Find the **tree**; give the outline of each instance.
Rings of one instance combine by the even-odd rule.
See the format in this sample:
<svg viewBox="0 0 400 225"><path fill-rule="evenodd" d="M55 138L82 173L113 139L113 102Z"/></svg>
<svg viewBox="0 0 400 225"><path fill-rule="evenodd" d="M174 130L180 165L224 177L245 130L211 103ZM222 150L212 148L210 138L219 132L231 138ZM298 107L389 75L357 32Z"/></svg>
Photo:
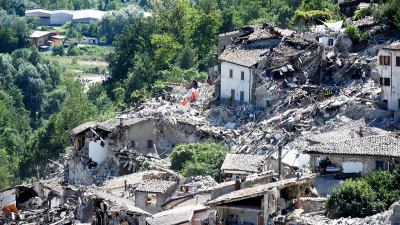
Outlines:
<svg viewBox="0 0 400 225"><path fill-rule="evenodd" d="M112 11L103 16L102 20L98 24L98 30L96 36L100 38L105 37L107 43L111 44L114 40L117 35L122 33L123 30L130 24L134 22L136 18L141 18L144 16L144 12L137 7L131 5L125 8L123 8L117 11Z"/></svg>
<svg viewBox="0 0 400 225"><path fill-rule="evenodd" d="M64 84L66 89L67 96L61 106L61 111L51 116L44 126L36 130L29 140L27 149L24 153L21 164L24 169L20 171L22 177L29 177L34 175L36 166L40 166L44 170L43 163L50 159L56 159L70 143L69 138L69 132L74 128L82 123L86 122L96 115L96 109L89 101L83 90L83 86L80 82L67 79Z"/></svg>
<svg viewBox="0 0 400 225"><path fill-rule="evenodd" d="M398 166L397 172L393 173L386 171L375 171L371 172L366 176L362 177L361 180L365 181L371 188L375 193L380 202L384 203L386 209L390 207L395 201L400 200L400 190L398 189L399 185L398 180L400 178L399 173L400 170Z"/></svg>
<svg viewBox="0 0 400 225"><path fill-rule="evenodd" d="M293 26L294 25L302 27L314 24L318 24L323 23L320 21L337 20L342 18L340 11L339 5L330 0L302 0L300 7L296 10L291 22Z"/></svg>
<svg viewBox="0 0 400 225"><path fill-rule="evenodd" d="M211 142L203 142L205 143L186 144L182 144L175 147L170 156L171 160L171 168L175 170L179 170L185 177L196 176L200 175L204 176L211 175L214 179L219 180L219 172L223 162L226 155L230 150L225 146Z"/></svg>
<svg viewBox="0 0 400 225"><path fill-rule="evenodd" d="M0 191L1 191L9 187L11 183L11 177L10 171L8 167L11 161L8 156L6 151L4 149L0 149Z"/></svg>
<svg viewBox="0 0 400 225"><path fill-rule="evenodd" d="M358 180L348 180L344 182L341 186L335 187L332 194L329 198L327 202L326 209L327 215L334 218L345 217L364 217L372 215L381 212L385 209L385 204L378 199L376 194L371 187L365 180L360 179Z"/></svg>
<svg viewBox="0 0 400 225"><path fill-rule="evenodd" d="M111 53L108 59L109 65L112 75L108 82L110 84L123 81L127 78L128 71L134 68L136 56L137 53L143 52L152 53L153 51L153 47L151 44L151 35L155 32L151 18L145 18L141 19L134 19L134 22L127 27L124 32L117 36L116 40L114 41L115 51L114 53Z"/></svg>
<svg viewBox="0 0 400 225"><path fill-rule="evenodd" d="M14 15L4 15L4 12L0 11L0 53L10 53L16 49L26 47L30 44L29 40L30 30L29 25L25 19Z"/></svg>

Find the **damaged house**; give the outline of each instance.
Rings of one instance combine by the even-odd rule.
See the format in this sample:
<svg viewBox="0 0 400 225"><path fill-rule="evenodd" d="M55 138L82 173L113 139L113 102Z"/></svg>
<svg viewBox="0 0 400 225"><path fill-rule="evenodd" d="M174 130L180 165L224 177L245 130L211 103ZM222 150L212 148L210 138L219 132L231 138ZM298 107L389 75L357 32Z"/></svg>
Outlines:
<svg viewBox="0 0 400 225"><path fill-rule="evenodd" d="M317 42L313 40L307 40L297 35L292 31L273 27L267 24L263 24L243 28L237 31L221 34L218 53L220 81L216 83L216 91L220 90L219 97L223 100L227 100L231 105L234 104L252 103L262 107L269 107L279 96L278 85L286 85L287 80L285 80L287 74L302 76L293 82L300 81L305 82L308 74L313 74L315 71L307 71L307 65L310 69L310 58L315 59L319 54L319 46ZM276 84L270 81L275 80L282 81ZM268 86L268 82L273 84Z"/></svg>
<svg viewBox="0 0 400 225"><path fill-rule="evenodd" d="M195 123L191 123L183 119L167 118L128 118L128 114L124 114L119 117L101 123L95 122L90 122L80 125L72 131L70 137L74 146L71 152L70 158L67 162L66 179L69 183L88 185L95 183L99 183L107 179L111 176L119 176L129 174L137 171L145 157L151 157L162 158L166 157L177 144L184 143L194 143L204 139L213 138L218 138L219 133L214 134L210 131L203 129Z"/></svg>
<svg viewBox="0 0 400 225"><path fill-rule="evenodd" d="M224 225L239 224L259 225L264 224L270 224L273 217L279 214L285 215L294 208L295 200L302 196L306 196L311 194L311 185L314 177L310 176L298 179L294 178L255 186L241 189L218 197L206 203L206 204L216 211L210 215L210 224L217 224L219 223Z"/></svg>
<svg viewBox="0 0 400 225"><path fill-rule="evenodd" d="M175 181L159 180L153 179L151 180L147 180L141 183L136 187L135 192L135 205L140 208L146 210L150 212L155 212L162 211L162 207L167 201L171 196L175 190L177 186L177 182Z"/></svg>
<svg viewBox="0 0 400 225"><path fill-rule="evenodd" d="M400 161L400 140L394 136L389 132L377 128L369 127L363 122L358 121L329 132L316 135L307 138L309 145L303 153L310 154L310 165L312 170L323 173L336 172L340 172L344 174L366 174L373 170L393 170Z"/></svg>
<svg viewBox="0 0 400 225"><path fill-rule="evenodd" d="M343 34L344 29L342 28L343 24L343 21L338 21L333 23L329 23L323 22L323 24L321 25L317 25L315 26L310 28L311 34L309 34L309 35L316 39L321 44L326 47L332 47L336 46L336 44L340 35Z"/></svg>

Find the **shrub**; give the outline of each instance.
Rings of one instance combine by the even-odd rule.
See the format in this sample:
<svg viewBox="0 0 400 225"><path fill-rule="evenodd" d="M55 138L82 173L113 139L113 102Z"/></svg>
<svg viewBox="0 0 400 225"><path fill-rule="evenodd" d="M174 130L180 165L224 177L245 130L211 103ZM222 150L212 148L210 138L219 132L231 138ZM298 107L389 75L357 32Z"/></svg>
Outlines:
<svg viewBox="0 0 400 225"><path fill-rule="evenodd" d="M351 40L356 43L360 41L361 37L361 33L358 27L354 25L349 25L346 29L345 31Z"/></svg>
<svg viewBox="0 0 400 225"><path fill-rule="evenodd" d="M356 10L353 17L354 19L358 20L372 15L372 11L371 7L366 7L368 8L358 9Z"/></svg>
<svg viewBox="0 0 400 225"><path fill-rule="evenodd" d="M363 217L368 216L384 211L385 207L384 203L379 201L376 194L366 180L360 179L356 180L348 180L344 182L341 186L334 188L332 195L328 199L326 207L326 212L329 217L337 218L342 217Z"/></svg>
<svg viewBox="0 0 400 225"><path fill-rule="evenodd" d="M214 179L219 180L219 170L227 153L229 152L229 149L225 146L211 142L203 142L205 143L187 144L182 144L177 146L173 151L171 155L171 168L175 170L179 170L182 174L182 175L186 177L202 175L204 176L209 175L213 177Z"/></svg>
<svg viewBox="0 0 400 225"><path fill-rule="evenodd" d="M78 48L77 49L76 45L72 44L68 47L67 51L67 55L70 56L76 56L80 54L80 52Z"/></svg>
<svg viewBox="0 0 400 225"><path fill-rule="evenodd" d="M63 46L57 46L59 47L54 47L53 50L53 55L57 55L62 56L64 55L64 50Z"/></svg>

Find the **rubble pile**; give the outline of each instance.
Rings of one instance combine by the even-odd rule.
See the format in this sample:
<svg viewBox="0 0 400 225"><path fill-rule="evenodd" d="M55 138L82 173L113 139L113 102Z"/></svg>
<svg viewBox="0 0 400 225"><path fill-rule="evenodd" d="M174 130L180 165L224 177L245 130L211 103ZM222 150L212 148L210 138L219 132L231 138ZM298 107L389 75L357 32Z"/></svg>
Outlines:
<svg viewBox="0 0 400 225"><path fill-rule="evenodd" d="M301 215L300 218L294 220L288 223L290 225L353 225L357 224L370 225L382 225L395 224L391 222L399 218L393 219L394 214L394 210L398 210L398 207L400 207L400 203L395 201L387 211L363 218L350 218L330 219L323 215L323 212L315 212Z"/></svg>

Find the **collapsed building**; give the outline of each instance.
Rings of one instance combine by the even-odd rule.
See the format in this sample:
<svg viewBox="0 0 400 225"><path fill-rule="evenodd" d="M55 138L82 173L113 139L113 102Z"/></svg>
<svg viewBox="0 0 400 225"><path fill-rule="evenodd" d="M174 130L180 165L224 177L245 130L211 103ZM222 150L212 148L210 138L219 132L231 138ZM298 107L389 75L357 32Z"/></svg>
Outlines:
<svg viewBox="0 0 400 225"><path fill-rule="evenodd" d="M70 136L74 146L66 166L66 177L69 183L82 184L86 185L101 182L112 176L119 176L136 172L145 158L150 157L161 158L165 158L177 144L186 143L193 143L209 139L218 138L219 134L214 135L198 127L196 123L190 123L182 119L174 118L128 118L129 114L124 114L102 123L90 122L80 125L72 131Z"/></svg>
<svg viewBox="0 0 400 225"><path fill-rule="evenodd" d="M220 35L220 41L218 50L220 64L209 74L220 78L211 77L209 84L184 85L176 84L169 97L164 93L123 112L115 118L102 122L89 122L75 128L70 135L73 145L63 159L64 163L55 163L56 177L31 187L7 190L0 195L2 209L8 210L0 218L4 224L10 224L14 221L37 224L67 224L78 223L135 225L140 224L215 224L219 222L226 224L263 224L273 220L279 223L291 216L301 206L300 202L304 199L308 212L320 207L326 199L314 199L309 196L317 196L313 190L313 172L321 172L317 159L327 158L342 171L365 172L378 168L391 169L398 161L396 136L370 127L393 128L397 125L395 113L385 110L381 105L379 97L382 87L370 75L375 56L338 51L337 46L324 46L313 38L267 25L256 25ZM231 150L221 168L222 183L217 184L211 177L182 178L178 173L168 169L168 157L173 147L181 143L192 143L204 141L209 139L228 145ZM233 107L215 104L214 90ZM365 120L362 126L354 126L349 130L343 126L359 119ZM25 201L20 197L25 190L28 196ZM379 151L382 146L389 146L391 150ZM322 202L316 207L312 207L314 202Z"/></svg>
<svg viewBox="0 0 400 225"><path fill-rule="evenodd" d="M314 60L321 58L322 51L315 40L307 39L298 35L293 31L273 27L267 24L263 24L244 28L228 33L220 34L219 53L218 57L219 63L217 68L220 75L220 81L216 83L217 95L222 99L229 100L230 104L234 104L252 103L258 106L267 107L279 96L276 86L299 82L305 83L309 75L316 73L311 65L315 64ZM287 80L286 74L290 74L290 81ZM276 83L272 84L272 80L276 80ZM295 76L294 81L291 76Z"/></svg>

